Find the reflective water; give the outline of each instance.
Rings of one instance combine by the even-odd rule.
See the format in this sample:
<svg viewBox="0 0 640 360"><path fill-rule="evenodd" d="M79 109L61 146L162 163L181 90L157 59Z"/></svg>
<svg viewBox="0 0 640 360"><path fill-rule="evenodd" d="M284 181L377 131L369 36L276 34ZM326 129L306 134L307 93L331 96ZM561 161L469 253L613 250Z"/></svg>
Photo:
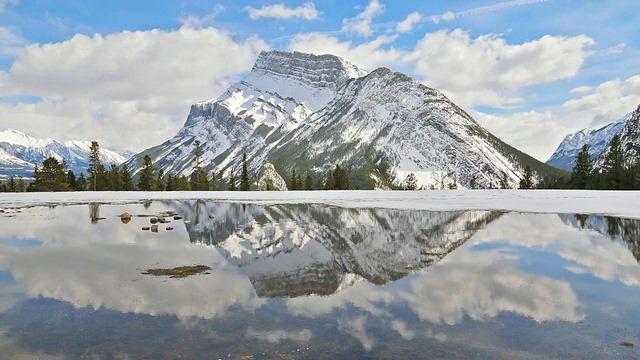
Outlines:
<svg viewBox="0 0 640 360"><path fill-rule="evenodd" d="M29 208L0 214L0 352L2 358L102 359L247 358L259 359L350 358L631 358L639 356L640 336L640 221L596 216L523 214L486 211L438 212L340 208L308 205L266 206L173 201L123 205L83 205ZM148 270L206 264L212 270L183 278L142 274ZM158 223L158 232L146 230L152 216L164 214L169 223ZM117 217L125 211L134 215L129 223Z"/></svg>

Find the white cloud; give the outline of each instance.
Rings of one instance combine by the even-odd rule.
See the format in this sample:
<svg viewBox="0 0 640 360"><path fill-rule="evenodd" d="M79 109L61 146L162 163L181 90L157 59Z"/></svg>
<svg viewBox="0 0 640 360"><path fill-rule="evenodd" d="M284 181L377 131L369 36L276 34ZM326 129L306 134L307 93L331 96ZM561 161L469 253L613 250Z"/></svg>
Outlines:
<svg viewBox="0 0 640 360"><path fill-rule="evenodd" d="M559 144L567 134L575 131L575 127L568 126L564 121L560 121L563 117L551 111L537 112L538 111L516 112L505 114L488 114L473 110L468 112L480 123L492 133L507 143L532 156L543 162L547 160L555 150Z"/></svg>
<svg viewBox="0 0 640 360"><path fill-rule="evenodd" d="M394 63L402 61L404 53L392 47L388 49L383 49L382 47L395 41L396 36L392 36L382 35L369 42L365 42L355 46L351 41L340 42L338 38L329 36L321 33L311 33L298 35L290 41L289 48L292 50L303 52L319 54L334 54L366 70L372 70L383 65L394 67Z"/></svg>
<svg viewBox="0 0 640 360"><path fill-rule="evenodd" d="M16 57L21 53L24 48L25 44L25 40L23 39L8 28L0 26L0 57Z"/></svg>
<svg viewBox="0 0 640 360"><path fill-rule="evenodd" d="M259 9L248 6L244 10L249 12L249 16L252 20L256 20L262 18L288 19L297 18L308 20L319 19L320 13L316 8L314 3L308 2L302 6L294 8L288 8L282 3L263 7Z"/></svg>
<svg viewBox="0 0 640 360"><path fill-rule="evenodd" d="M174 135L182 124L190 106L194 102L218 96L236 77L250 69L259 51L268 48L263 41L252 37L242 42L233 41L231 34L214 28L196 29L184 26L174 31L157 30L118 33L105 36L97 34L92 37L77 35L65 42L28 46L15 62L9 73L0 73L0 96L13 96L20 95L40 97L44 100L35 104L0 104L0 110L4 115L0 120L0 128L14 127L18 118L21 123L20 129L36 136L58 138L62 140L75 138L104 140L103 146L141 150L160 143Z"/></svg>
<svg viewBox="0 0 640 360"><path fill-rule="evenodd" d="M15 5L19 3L19 0L0 0L0 13L5 12L6 10L7 5Z"/></svg>
<svg viewBox="0 0 640 360"><path fill-rule="evenodd" d="M422 21L422 17L420 13L416 12L412 12L414 13L409 14L407 18L401 22L399 22L397 26L396 31L400 33L405 33L409 32L413 30L414 26Z"/></svg>
<svg viewBox="0 0 640 360"><path fill-rule="evenodd" d="M185 26L196 29L200 29L204 27L212 25L216 17L225 10L224 6L220 4L216 4L210 13L204 16L200 17L192 15L188 15L179 19L178 20Z"/></svg>
<svg viewBox="0 0 640 360"><path fill-rule="evenodd" d="M563 110L572 112L578 116L586 117L592 125L602 125L616 120L637 108L640 103L640 75L636 75L623 80L612 80L603 83L594 88L587 90L587 87L583 87L588 94L576 99L569 100L562 105Z"/></svg>
<svg viewBox="0 0 640 360"><path fill-rule="evenodd" d="M451 21L455 20L456 16L453 12L449 11L447 12L446 12L442 15L440 17L441 20L446 21Z"/></svg>
<svg viewBox="0 0 640 360"><path fill-rule="evenodd" d="M575 88L574 88L569 91L571 93L583 93L592 91L595 88L591 86L580 86Z"/></svg>
<svg viewBox="0 0 640 360"><path fill-rule="evenodd" d="M377 0L372 0L361 13L354 18L344 19L342 30L347 32L366 37L372 36L373 32L371 25L373 18L383 13L384 11L384 6Z"/></svg>
<svg viewBox="0 0 640 360"><path fill-rule="evenodd" d="M415 63L415 74L424 77L426 83L442 90L465 109L477 105L502 106L515 103L521 100L514 96L519 89L525 86L550 82L574 77L586 59L591 53L588 48L595 43L592 39L584 35L572 37L546 35L539 39L519 44L511 45L498 35L488 34L472 39L467 31L457 29L453 31L443 30L426 34L407 58Z"/></svg>

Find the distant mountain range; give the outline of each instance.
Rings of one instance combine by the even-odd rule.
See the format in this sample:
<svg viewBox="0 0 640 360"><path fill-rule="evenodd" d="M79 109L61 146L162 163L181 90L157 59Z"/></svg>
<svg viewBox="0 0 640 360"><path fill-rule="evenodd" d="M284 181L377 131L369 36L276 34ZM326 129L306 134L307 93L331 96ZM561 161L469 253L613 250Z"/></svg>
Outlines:
<svg viewBox="0 0 640 360"><path fill-rule="evenodd" d="M60 141L53 139L41 139L30 136L13 129L8 129L0 133L0 178L6 178L14 176L32 177L35 165L50 157L54 157L60 161L64 159L68 164L70 169L78 176L81 172L85 173L88 166L89 151L92 141ZM133 153L124 151L117 151L100 147L101 161L108 167L111 164L121 165Z"/></svg>
<svg viewBox="0 0 640 360"><path fill-rule="evenodd" d="M575 158L585 144L589 146L589 152L593 161L594 171L601 171L604 161L604 157L607 152L610 141L616 135L620 135L622 147L625 154L627 165L631 165L640 161L640 104L636 110L609 124L597 129L590 128L586 128L572 134L567 135L546 163L552 166L569 171L571 171L575 163Z"/></svg>
<svg viewBox="0 0 640 360"><path fill-rule="evenodd" d="M586 128L572 134L566 136L552 155L546 162L549 165L568 171L572 171L575 161L575 157L586 143L589 147L590 154L592 159L601 153L608 145L613 136L621 133L631 114L628 114L623 117L609 124L597 129L590 128Z"/></svg>
<svg viewBox="0 0 640 360"><path fill-rule="evenodd" d="M272 164L279 175L288 181L293 169L304 177L310 175L323 181L328 171L338 164L348 171L353 188L383 189L400 183L411 173L416 175L418 187L441 188L455 182L461 187L469 187L473 176L481 188L496 186L504 175L512 186L517 186L526 165L530 166L539 179L544 176L557 177L566 173L540 162L508 145L489 132L437 90L427 87L411 77L387 68L380 68L368 73L336 56L330 55L319 56L296 52L270 51L260 54L251 72L216 99L194 104L183 127L172 139L133 156L126 164L134 174L140 169L144 156L149 155L156 166L168 173L188 175L192 171L194 142L198 139L202 145L205 170L221 172L226 176L232 171L240 173L242 156L246 151L251 178L255 178L267 164Z"/></svg>

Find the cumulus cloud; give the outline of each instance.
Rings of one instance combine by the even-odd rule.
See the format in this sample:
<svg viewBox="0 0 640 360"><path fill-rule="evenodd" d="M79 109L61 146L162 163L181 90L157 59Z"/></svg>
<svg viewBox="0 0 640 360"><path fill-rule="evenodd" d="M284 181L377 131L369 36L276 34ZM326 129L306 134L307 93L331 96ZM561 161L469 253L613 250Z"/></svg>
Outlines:
<svg viewBox="0 0 640 360"><path fill-rule="evenodd" d="M401 22L397 23L396 31L400 33L405 33L409 32L413 30L414 26L422 21L422 17L420 13L416 12L412 12L414 13L409 14L407 18Z"/></svg>
<svg viewBox="0 0 640 360"><path fill-rule="evenodd" d="M308 2L302 6L294 8L288 8L282 3L273 5L265 6L261 8L254 8L250 6L245 7L245 11L249 12L249 16L253 21L262 18L289 19L298 18L308 20L314 20L319 18L320 13L316 8L314 3Z"/></svg>
<svg viewBox="0 0 640 360"><path fill-rule="evenodd" d="M356 16L356 17L343 20L343 25L342 30L357 35L368 37L374 34L371 27L372 21L374 17L384 13L384 6L377 0L372 0L361 13Z"/></svg>
<svg viewBox="0 0 640 360"><path fill-rule="evenodd" d="M195 16L191 14L185 16L179 19L179 20L183 25L191 28L198 29L211 25L217 16L225 10L224 6L220 4L216 4L210 13L206 15L201 17Z"/></svg>
<svg viewBox="0 0 640 360"><path fill-rule="evenodd" d="M310 33L308 34L301 34L292 39L289 45L290 50L319 54L334 54L366 70L372 70L383 65L394 67L392 64L402 60L404 53L392 47L385 49L382 47L395 41L396 36L382 35L369 42L365 42L355 46L351 41L346 41L342 42L336 37L329 36L321 33Z"/></svg>
<svg viewBox="0 0 640 360"><path fill-rule="evenodd" d="M4 115L0 121L0 128L7 128L20 118L22 130L39 137L98 139L104 140L103 146L139 150L158 144L174 135L182 124L191 103L216 97L237 77L250 69L259 51L268 48L262 40L250 38L240 42L232 40L232 34L213 28L198 29L183 26L173 31L152 30L132 32L126 31L105 36L98 34L93 36L77 35L65 42L28 46L17 59L8 73L0 73L0 96L20 96L39 97L43 100L34 104L0 104L0 110Z"/></svg>
<svg viewBox="0 0 640 360"><path fill-rule="evenodd" d="M575 76L587 57L591 55L589 49L595 42L585 35L571 37L546 35L536 40L514 45L508 44L506 40L497 35L489 34L472 39L467 31L457 29L453 31L443 30L426 34L415 47L408 60L415 62L415 71L418 76L424 77L426 83L442 90L465 109L478 105L486 105L498 107L515 103L521 100L514 96L516 91L525 86L551 82Z"/></svg>
<svg viewBox="0 0 640 360"><path fill-rule="evenodd" d="M17 56L21 53L23 49L25 44L25 40L23 39L8 28L0 26L0 57L13 57Z"/></svg>
<svg viewBox="0 0 640 360"><path fill-rule="evenodd" d="M536 111L514 112L506 114L489 114L474 110L468 112L480 123L491 132L507 143L514 145L520 150L544 162L549 158L566 134L573 132L576 128L562 121L566 115L560 115L551 111Z"/></svg>
<svg viewBox="0 0 640 360"><path fill-rule="evenodd" d="M636 109L640 103L640 75L636 75L623 80L613 80L602 83L595 87L580 87L572 90L573 93L577 89L583 90L584 95L576 99L569 100L562 105L563 110L570 111L578 115L587 118L593 126L605 124L616 120L628 113Z"/></svg>

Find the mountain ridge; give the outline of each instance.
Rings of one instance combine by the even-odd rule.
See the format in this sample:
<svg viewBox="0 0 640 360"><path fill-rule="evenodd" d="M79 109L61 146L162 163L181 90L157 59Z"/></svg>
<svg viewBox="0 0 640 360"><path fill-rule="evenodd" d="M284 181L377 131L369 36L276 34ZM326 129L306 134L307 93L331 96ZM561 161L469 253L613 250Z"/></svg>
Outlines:
<svg viewBox="0 0 640 360"><path fill-rule="evenodd" d="M336 164L343 165L354 179L351 184L358 188L387 188L399 185L409 173L416 173L419 187L438 188L457 183L464 187L469 186L472 176L477 176L480 187L496 187L505 175L510 186L516 187L528 164L541 179L544 175L560 175L556 170L511 147L490 133L439 91L431 88L406 75L387 68L378 68L369 74L333 55L315 55L274 50L260 54L251 72L245 78L234 84L218 98L194 104L184 126L173 139L135 155L126 163L135 175L140 167L144 156L149 155L154 163L168 173L188 175L193 167L192 152L195 139L203 143L205 170L221 172L226 176L230 171L239 172L243 153L248 153L250 175L255 176L267 162L273 163L277 171L284 177L294 169L300 174L322 179Z"/></svg>
<svg viewBox="0 0 640 360"><path fill-rule="evenodd" d="M60 161L65 160L73 172L77 175L85 171L88 166L89 150L92 141L77 140L61 141L50 138L37 138L11 128L0 132L0 175L5 177L14 176L32 177L35 165L40 165L47 157L53 157ZM101 148L100 152L103 163L120 165L127 160L128 152L122 152L123 154L107 148Z"/></svg>

